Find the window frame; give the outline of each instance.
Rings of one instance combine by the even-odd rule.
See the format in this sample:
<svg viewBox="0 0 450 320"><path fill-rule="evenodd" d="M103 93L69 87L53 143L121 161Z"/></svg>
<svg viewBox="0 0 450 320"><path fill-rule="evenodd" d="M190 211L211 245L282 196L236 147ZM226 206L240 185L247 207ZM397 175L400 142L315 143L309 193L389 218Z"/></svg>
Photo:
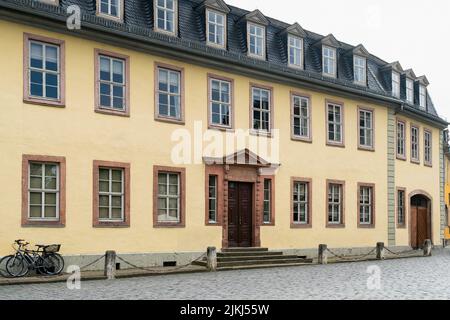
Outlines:
<svg viewBox="0 0 450 320"><path fill-rule="evenodd" d="M376 216L376 197L375 184L371 183L358 183L358 188L357 201L358 215L357 213L358 221L358 228L375 228ZM370 190L370 205L369 203L370 209L370 223L367 223L361 222L361 206L364 204L361 204L361 194L362 188L366 188Z"/></svg>
<svg viewBox="0 0 450 320"><path fill-rule="evenodd" d="M396 118L396 123L396 158L399 160L406 161L407 157L407 147L406 143L407 139L407 124L405 120ZM403 129L403 141L402 139L403 145L402 143L403 154L399 154L398 152L399 142L399 136L398 125L402 123Z"/></svg>
<svg viewBox="0 0 450 320"><path fill-rule="evenodd" d="M326 182L326 201L325 199L326 206L325 210L326 216L325 215L326 223L326 228L345 228L345 207L346 209L345 200L345 181L337 180L332 180L328 179ZM341 219L340 223L333 223L329 221L329 204L330 206L329 198L329 194L330 186L333 185L337 185L341 186L341 197L340 201L341 211Z"/></svg>
<svg viewBox="0 0 450 320"><path fill-rule="evenodd" d="M311 96L300 92L292 91L290 92L291 110L291 139L295 141L301 141L311 143L312 141L312 119ZM295 134L295 130L294 126L296 117L301 119L305 117L296 116L294 111L295 105L295 99L297 98L303 99L307 100L308 115L307 119L308 119L308 136L300 136Z"/></svg>
<svg viewBox="0 0 450 320"><path fill-rule="evenodd" d="M346 148L345 147L345 118L344 103L327 99L325 101L325 115L326 125L325 129L326 137L326 146ZM335 106L339 106L341 111L340 113L341 115L341 120L340 124L341 128L341 141L333 141L329 140L329 123L330 125L328 114L330 105Z"/></svg>
<svg viewBox="0 0 450 320"><path fill-rule="evenodd" d="M158 32L173 36L177 36L178 34L178 18L179 20L178 13L179 13L178 0L173 0L174 4L174 20L173 22L174 26L174 30L172 31L165 30L158 27L158 7L157 0L153 0L153 9L154 13L153 17L154 21L154 29L157 33ZM165 10L167 10L166 7Z"/></svg>
<svg viewBox="0 0 450 320"><path fill-rule="evenodd" d="M224 174L223 167L215 165L210 166L206 165L205 168L205 226L222 226L223 213L224 209ZM217 209L216 217L217 221L215 222L210 221L209 216L209 177L214 175L217 179L217 201L216 205Z"/></svg>
<svg viewBox="0 0 450 320"><path fill-rule="evenodd" d="M399 99L400 98L400 94L401 90L400 87L401 80L400 73L396 71L392 71L392 76L391 74L392 81L392 85L391 83L392 89L392 96ZM398 76L398 81L394 81L394 75ZM399 90L394 90L394 83L398 84L396 85L395 88Z"/></svg>
<svg viewBox="0 0 450 320"><path fill-rule="evenodd" d="M113 161L94 160L93 163L93 219L92 223L94 228L129 228L131 224L130 219L130 173L131 167L130 163L117 162ZM100 189L99 188L99 172L101 168L108 169L117 169L123 171L123 209L123 221L115 220L100 219L99 204Z"/></svg>
<svg viewBox="0 0 450 320"><path fill-rule="evenodd" d="M290 216L291 225L291 229L308 229L312 228L312 212L313 208L312 204L313 182L311 178L297 177L291 177L291 185L290 190L291 188L290 210L291 218ZM307 223L302 223L294 221L294 201L295 185L298 183L302 183L308 185L307 196Z"/></svg>
<svg viewBox="0 0 450 320"><path fill-rule="evenodd" d="M364 57L359 55L354 55L353 58L354 79L354 81L355 83L360 85L367 86L367 58ZM359 82L356 78L356 68L357 70L356 61L359 59L365 62L363 67L359 66L357 67L363 69L363 79L360 81Z"/></svg>
<svg viewBox="0 0 450 320"><path fill-rule="evenodd" d="M396 190L395 206L396 214L396 225L398 229L406 229L407 227L407 212L408 208L407 203L407 197L406 195L407 189L402 187L397 187ZM398 216L399 210L399 192L403 192L403 202L404 200L403 209L403 223L399 223L399 214Z"/></svg>
<svg viewBox="0 0 450 320"><path fill-rule="evenodd" d="M95 90L95 112L101 114L108 115L112 115L126 117L130 117L130 57L126 55L95 48L94 50L94 54ZM123 98L125 107L123 111L107 107L101 105L100 100L100 60L101 56L117 60L122 60L124 64L124 89Z"/></svg>
<svg viewBox="0 0 450 320"><path fill-rule="evenodd" d="M27 33L23 33L23 102L28 104L43 105L41 106L59 107L64 108L66 103L65 84L65 41L38 35ZM30 44L33 41L60 47L59 48L59 89L59 99L49 99L41 97L32 96L30 90L30 53L31 55Z"/></svg>
<svg viewBox="0 0 450 320"><path fill-rule="evenodd" d="M375 151L375 109L361 106L358 106L358 149L364 151ZM371 114L371 123L372 127L370 128L362 128L361 125L361 112L367 113ZM361 144L361 131L362 129L369 130L370 130L371 136L371 145L367 145Z"/></svg>
<svg viewBox="0 0 450 320"><path fill-rule="evenodd" d="M267 31L265 26L260 24L248 21L247 24L247 55L250 57L262 60L266 60L266 53L267 47L266 40L267 34L266 36ZM263 32L262 39L262 54L260 55L253 53L251 53L250 46L251 41L251 36L252 36L250 32L251 26L253 26L256 28L261 28ZM256 34L255 37L257 37Z"/></svg>
<svg viewBox="0 0 450 320"><path fill-rule="evenodd" d="M208 8L207 7L205 11L206 31L206 41L207 45L217 48L226 49L227 47L227 29L228 15L225 13L215 10ZM221 15L223 18L224 23L223 28L223 44L218 44L214 42L211 42L209 38L210 28L209 13L213 13L217 15ZM216 22L214 25L217 26ZM215 28L216 30L217 32L217 28Z"/></svg>
<svg viewBox="0 0 450 320"><path fill-rule="evenodd" d="M274 91L273 87L258 84L254 83L250 83L250 118L249 116L250 122L249 126L250 130L250 134L254 135L271 137L273 132L274 124ZM253 98L254 96L253 89L264 90L269 92L269 127L267 131L260 129L254 129L254 104Z"/></svg>
<svg viewBox="0 0 450 320"><path fill-rule="evenodd" d="M432 167L433 165L433 153L432 155L433 149L433 142L432 131L429 129L425 128L424 131L424 165L428 167ZM427 148L427 136L429 137L429 142L428 140L429 145ZM429 160L427 160L427 152L429 152Z"/></svg>
<svg viewBox="0 0 450 320"><path fill-rule="evenodd" d="M337 49L333 47L325 45L322 45L322 73L323 75L328 77L337 78ZM333 73L329 73L325 72L325 60L328 59L332 61L333 63L332 67L334 72ZM334 58L329 57L325 55L325 51L326 49L330 51L330 52L334 52Z"/></svg>
<svg viewBox="0 0 450 320"><path fill-rule="evenodd" d="M414 81L411 79L407 77L406 76L405 84L406 96L406 100L409 104L413 105L414 103ZM408 88L408 84L412 85L410 86L412 87Z"/></svg>
<svg viewBox="0 0 450 320"><path fill-rule="evenodd" d="M24 154L22 157L22 208L21 227L65 227L66 219L66 161L65 157L59 157L43 155L28 155ZM59 191L57 202L57 212L58 219L29 219L29 196L30 184L29 180L30 174L30 163L36 163L57 164L59 168L57 186Z"/></svg>
<svg viewBox="0 0 450 320"><path fill-rule="evenodd" d="M119 22L123 22L124 14L124 0L117 0L118 4L118 16L115 16L107 13L101 12L101 1L103 0L97 0L96 3L96 15L104 18L113 20ZM113 0L107 0L108 2Z"/></svg>
<svg viewBox="0 0 450 320"><path fill-rule="evenodd" d="M185 216L186 204L186 169L184 168L161 166L156 166L156 164L153 168L153 228L185 228L186 224ZM158 178L160 173L171 174L179 174L179 188L180 196L179 194L180 218L180 222L160 222L158 219L158 195L159 197Z"/></svg>
<svg viewBox="0 0 450 320"><path fill-rule="evenodd" d="M262 178L262 187L263 191L262 204L262 211L261 209L262 215L261 217L262 221L262 225L268 225L272 224L273 220L273 209L274 205L273 192L274 188L273 183L273 179L271 178ZM265 219L265 203L268 202L269 206L269 219L267 222ZM265 194L266 196L266 182L270 183L269 184L269 191L268 189L269 195L269 199L266 199Z"/></svg>
<svg viewBox="0 0 450 320"><path fill-rule="evenodd" d="M235 126L234 98L234 79L229 78L222 76L214 74L208 74L207 80L208 82L208 129L227 130L233 130ZM216 124L212 123L212 82L214 80L222 82L228 82L230 87L230 99L229 105L230 111L229 120L229 124L228 126Z"/></svg>
<svg viewBox="0 0 450 320"><path fill-rule="evenodd" d="M427 108L427 89L424 85L420 84L419 85L419 108L422 110L426 110ZM424 100L422 102L422 96Z"/></svg>
<svg viewBox="0 0 450 320"><path fill-rule="evenodd" d="M420 126L415 124L411 123L410 128L410 147L411 159L411 163L418 164L420 164ZM413 142L413 130L416 129L417 131L417 157L418 158L414 157L413 148L414 143Z"/></svg>
<svg viewBox="0 0 450 320"><path fill-rule="evenodd" d="M304 39L301 37L290 34L288 34L287 39L287 46L288 66L290 67L302 70L304 69ZM292 59L291 50L291 39L299 40L300 42L300 47L294 47L295 50L300 50L299 64L291 63L291 57ZM294 54L294 58L295 60L295 56Z"/></svg>
<svg viewBox="0 0 450 320"><path fill-rule="evenodd" d="M207 198L208 202L207 207L208 211L208 215L207 224L216 224L218 223L219 203L218 205L219 199L219 179L218 175L209 174L208 176L207 174L208 180L208 196ZM215 184L214 189L215 187L215 193L214 198L210 196L211 183L210 179L212 178L216 179L215 180ZM210 202L213 198L215 201L215 208L211 209ZM211 218L211 211L215 211L215 218L213 221Z"/></svg>
<svg viewBox="0 0 450 320"><path fill-rule="evenodd" d="M155 62L154 67L154 117L155 121L176 124L181 125L185 125L185 81L184 68L168 64L157 62ZM162 115L159 114L159 69L163 69L174 72L178 72L180 75L180 117L176 118Z"/></svg>

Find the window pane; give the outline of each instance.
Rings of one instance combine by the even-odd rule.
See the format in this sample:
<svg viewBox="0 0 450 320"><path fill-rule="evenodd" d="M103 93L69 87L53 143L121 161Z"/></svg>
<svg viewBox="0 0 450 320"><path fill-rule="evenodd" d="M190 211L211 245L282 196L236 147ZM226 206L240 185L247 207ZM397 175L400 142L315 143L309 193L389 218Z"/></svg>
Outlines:
<svg viewBox="0 0 450 320"><path fill-rule="evenodd" d="M99 208L99 218L102 219L109 219L109 209L107 208Z"/></svg>
<svg viewBox="0 0 450 320"><path fill-rule="evenodd" d="M55 193L46 193L45 196L45 204L48 205L56 205L57 197Z"/></svg>
<svg viewBox="0 0 450 320"><path fill-rule="evenodd" d="M41 218L42 216L42 207L40 206L31 206L30 209L30 218Z"/></svg>
<svg viewBox="0 0 450 320"><path fill-rule="evenodd" d="M100 195L99 198L99 206L102 207L109 207L109 196L104 195Z"/></svg>
<svg viewBox="0 0 450 320"><path fill-rule="evenodd" d="M30 188L35 189L41 189L42 187L42 178L35 177L31 177L30 180Z"/></svg>
<svg viewBox="0 0 450 320"><path fill-rule="evenodd" d="M42 195L39 191L39 193L30 193L30 204L33 205L41 205L42 203Z"/></svg>
<svg viewBox="0 0 450 320"><path fill-rule="evenodd" d="M45 212L44 217L47 218L55 218L57 217L56 206L45 206Z"/></svg>

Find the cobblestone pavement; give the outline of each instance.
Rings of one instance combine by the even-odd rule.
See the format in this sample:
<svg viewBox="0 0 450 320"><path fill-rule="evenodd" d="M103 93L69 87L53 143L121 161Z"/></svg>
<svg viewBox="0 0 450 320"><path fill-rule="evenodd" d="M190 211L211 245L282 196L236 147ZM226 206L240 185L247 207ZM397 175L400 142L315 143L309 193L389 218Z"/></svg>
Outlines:
<svg viewBox="0 0 450 320"><path fill-rule="evenodd" d="M80 290L69 290L65 283L11 286L0 286L0 299L92 299L96 300L107 299L175 299L212 300L221 299L244 300L248 299L269 300L291 299L295 300L314 299L421 299L450 299L450 250L439 250L430 258L414 258L384 261L338 264L323 266L311 266L234 271L213 273L186 274L104 281L82 281ZM376 289L376 275L378 269L381 273L381 289Z"/></svg>

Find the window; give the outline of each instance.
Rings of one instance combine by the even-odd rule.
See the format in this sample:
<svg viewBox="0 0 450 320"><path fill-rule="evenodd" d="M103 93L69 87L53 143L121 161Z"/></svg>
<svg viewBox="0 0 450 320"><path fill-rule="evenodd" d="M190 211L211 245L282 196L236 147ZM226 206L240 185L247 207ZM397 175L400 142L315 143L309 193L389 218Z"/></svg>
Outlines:
<svg viewBox="0 0 450 320"><path fill-rule="evenodd" d="M63 107L65 103L65 76L64 72L65 58L64 60L65 45L64 41L30 34L24 33L24 67L23 71L24 91L24 102L35 103L45 105Z"/></svg>
<svg viewBox="0 0 450 320"><path fill-rule="evenodd" d="M127 85L128 79L128 72L129 68L128 64L129 58L125 56L108 53L108 55L104 52L100 50L96 50L96 66L97 70L96 75L96 110L97 112L121 115L129 115L129 89Z"/></svg>
<svg viewBox="0 0 450 320"><path fill-rule="evenodd" d="M406 133L405 128L405 123L402 121L397 121L397 141L396 145L397 153L397 158L402 159L402 160L406 159L406 155L405 136Z"/></svg>
<svg viewBox="0 0 450 320"><path fill-rule="evenodd" d="M415 103L414 102L414 85L413 80L409 79L406 79L406 100L411 104Z"/></svg>
<svg viewBox="0 0 450 320"><path fill-rule="evenodd" d="M93 165L94 193L93 197L94 205L93 227L130 227L130 165L126 163L99 161L95 160Z"/></svg>
<svg viewBox="0 0 450 320"><path fill-rule="evenodd" d="M426 98L427 100L427 96L426 87L422 85L420 85L419 88L419 104L421 109L425 110L427 105Z"/></svg>
<svg viewBox="0 0 450 320"><path fill-rule="evenodd" d="M224 48L226 45L226 15L210 10L206 10L207 20L207 43L211 45L222 47Z"/></svg>
<svg viewBox="0 0 450 320"><path fill-rule="evenodd" d="M324 75L326 75L336 77L336 49L331 47L323 46L322 50L323 60L322 58L323 67L323 71Z"/></svg>
<svg viewBox="0 0 450 320"><path fill-rule="evenodd" d="M182 99L183 73L182 69L168 68L157 66L156 95L156 111L157 113L156 120L166 120L174 122L184 122L184 116Z"/></svg>
<svg viewBox="0 0 450 320"><path fill-rule="evenodd" d="M374 131L373 114L373 110L359 109L359 146L360 148L373 150L374 146Z"/></svg>
<svg viewBox="0 0 450 320"><path fill-rule="evenodd" d="M327 143L331 145L343 145L344 142L343 137L343 106L338 104L331 103L327 102L327 131L328 129L327 138Z"/></svg>
<svg viewBox="0 0 450 320"><path fill-rule="evenodd" d="M210 90L209 97L209 113L210 117L209 122L210 126L214 127L225 128L232 128L232 79L228 80L209 77L209 86Z"/></svg>
<svg viewBox="0 0 450 320"><path fill-rule="evenodd" d="M400 74L396 72L392 72L392 95L395 97L400 98Z"/></svg>
<svg viewBox="0 0 450 320"><path fill-rule="evenodd" d="M155 28L157 31L161 31L173 34L176 34L177 16L177 0L155 0L155 24L156 22Z"/></svg>
<svg viewBox="0 0 450 320"><path fill-rule="evenodd" d="M311 183L310 181L304 181L304 179L296 179L294 178L292 182L292 211L292 227L311 226Z"/></svg>
<svg viewBox="0 0 450 320"><path fill-rule="evenodd" d="M264 179L264 188L263 209L263 224L267 224L272 222L272 209L271 211L272 205L272 180L270 179Z"/></svg>
<svg viewBox="0 0 450 320"><path fill-rule="evenodd" d="M22 226L64 226L65 222L65 158L60 157L23 155L22 170L23 175L22 180Z"/></svg>
<svg viewBox="0 0 450 320"><path fill-rule="evenodd" d="M303 69L303 39L290 35L288 37L288 55L289 65L292 67Z"/></svg>
<svg viewBox="0 0 450 320"><path fill-rule="evenodd" d="M164 167L154 166L154 195L153 199L154 213L154 227L185 227L185 182L186 170L183 168ZM217 208L215 212L217 213Z"/></svg>
<svg viewBox="0 0 450 320"><path fill-rule="evenodd" d="M35 219L38 220L58 220L59 214L59 165L52 163L30 162L29 165L29 214L28 218L31 220Z"/></svg>
<svg viewBox="0 0 450 320"><path fill-rule="evenodd" d="M99 191L98 195L99 199L99 221L124 221L124 169L119 169L107 168L101 167L99 170Z"/></svg>
<svg viewBox="0 0 450 320"><path fill-rule="evenodd" d="M359 185L359 227L368 226L374 226L374 187L370 185Z"/></svg>
<svg viewBox="0 0 450 320"><path fill-rule="evenodd" d="M252 128L257 131L260 131L270 133L271 129L271 112L272 96L271 98L272 90L255 87L252 87Z"/></svg>
<svg viewBox="0 0 450 320"><path fill-rule="evenodd" d="M430 131L426 130L424 132L424 161L425 165L430 166L432 166L432 135Z"/></svg>
<svg viewBox="0 0 450 320"><path fill-rule="evenodd" d="M419 128L414 126L411 126L411 161L414 162L420 162L419 153Z"/></svg>
<svg viewBox="0 0 450 320"><path fill-rule="evenodd" d="M366 58L354 55L354 81L359 84L365 85L367 84L366 65Z"/></svg>
<svg viewBox="0 0 450 320"><path fill-rule="evenodd" d="M344 184L341 182L328 182L328 193L327 197L328 201L327 208L327 218L328 226L343 226L344 222L343 216L344 212Z"/></svg>
<svg viewBox="0 0 450 320"><path fill-rule="evenodd" d="M120 19L122 18L122 12L123 8L122 7L123 5L121 0L98 0L98 6L97 10L98 14Z"/></svg>
<svg viewBox="0 0 450 320"><path fill-rule="evenodd" d="M397 188L397 226L400 227L405 227L406 225L406 205L405 207L406 200L406 196L405 189L401 188Z"/></svg>
<svg viewBox="0 0 450 320"><path fill-rule="evenodd" d="M259 26L248 22L247 33L248 31L248 51L249 55L253 57L265 59L265 29L263 26Z"/></svg>
<svg viewBox="0 0 450 320"><path fill-rule="evenodd" d="M293 139L311 141L311 119L309 98L295 94L292 94L292 121Z"/></svg>
<svg viewBox="0 0 450 320"><path fill-rule="evenodd" d="M218 221L218 177L214 175L210 175L209 178L209 186L208 184L209 192L208 198L209 214L209 223L217 223Z"/></svg>

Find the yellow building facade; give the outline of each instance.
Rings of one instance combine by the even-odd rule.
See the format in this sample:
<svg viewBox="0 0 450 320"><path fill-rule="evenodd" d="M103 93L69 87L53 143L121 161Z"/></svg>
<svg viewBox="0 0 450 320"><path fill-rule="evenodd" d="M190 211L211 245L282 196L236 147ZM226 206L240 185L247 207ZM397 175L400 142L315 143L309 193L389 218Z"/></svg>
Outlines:
<svg viewBox="0 0 450 320"><path fill-rule="evenodd" d="M15 239L25 239L33 243L61 243L64 256L76 257L103 254L107 249L126 254L154 256L178 253L187 255L204 251L207 247L258 246L282 250L314 250L323 243L332 248L369 248L380 242L399 247L420 246L417 239L421 227L434 244L440 244L444 234L443 155L442 145L444 122L403 109L393 101L389 102L319 86L311 87L300 81L275 81L264 76L229 70L223 66L211 67L196 59L174 57L141 47L134 49L131 41L116 41L103 35L97 39L84 31L62 31L63 27L28 25L15 14L13 19L1 19L3 76L0 80L2 112L0 118L0 176L4 187L1 193L0 256L8 254ZM251 114L252 87L271 88L271 120L275 134L256 139L276 143L279 156L260 154L248 144L218 155L203 152L199 163L179 164L173 162L173 151L177 144L173 137L179 129L194 135L197 129L201 134L232 135L239 129L247 130L252 123ZM27 39L55 39L64 43L64 84L64 104L57 106L25 99L24 54ZM125 117L98 112L96 105L96 51L127 58L129 98ZM30 223L24 211L29 210L31 194L25 188L30 182L29 163L59 163L59 219L58 223ZM123 223L101 223L98 211L98 168L123 167L126 181L122 209L126 211ZM157 66L166 66L172 70L182 70L183 122L176 123L156 118ZM211 77L230 80L232 84L234 131L227 132L209 128L209 82ZM177 173L180 196L178 204L180 224L158 223L158 173ZM244 201L249 201L250 227L248 242L232 242L231 220L232 203L241 198L230 199L234 182L249 186L250 193ZM292 136L292 95L309 98L310 141L300 141ZM342 146L328 144L329 102L342 106ZM295 181L306 182L308 189L305 225L295 223L293 215ZM369 110L372 115L373 151L360 148L360 110ZM340 185L340 224L330 225L330 185ZM217 177L215 221L209 222L208 173ZM361 224L361 186L370 189L371 222L366 225ZM412 161L411 126L418 128L419 163ZM244 163L230 165L217 163L218 158L243 152ZM398 153L399 122L404 124L404 160ZM423 227L417 216L420 207L425 207L427 214ZM272 182L269 198L264 197L265 177ZM430 133L429 150L425 151L425 132ZM426 151L431 155L428 166L423 158ZM270 218L263 222L266 211ZM9 12L7 8L1 7L3 13ZM449 201L447 183L445 194Z"/></svg>

